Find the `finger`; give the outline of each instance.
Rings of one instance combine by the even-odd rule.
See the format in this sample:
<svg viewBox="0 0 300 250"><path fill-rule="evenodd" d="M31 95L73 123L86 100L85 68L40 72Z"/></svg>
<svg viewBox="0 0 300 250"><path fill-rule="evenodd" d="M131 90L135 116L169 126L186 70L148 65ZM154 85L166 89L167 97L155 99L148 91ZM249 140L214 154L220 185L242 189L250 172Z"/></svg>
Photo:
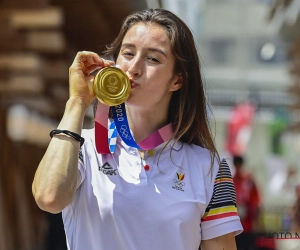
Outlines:
<svg viewBox="0 0 300 250"><path fill-rule="evenodd" d="M85 76L86 82L93 82L93 81L95 77L93 76L87 76L86 78Z"/></svg>
<svg viewBox="0 0 300 250"><path fill-rule="evenodd" d="M88 67L82 62L79 64L81 64L80 68L81 66L81 70L84 74L85 75L89 75L90 71Z"/></svg>
<svg viewBox="0 0 300 250"><path fill-rule="evenodd" d="M115 63L112 61L104 59L97 55L95 58L93 54L88 54L85 58L84 56L84 61L85 65L89 68L96 65L96 67L100 67L98 66L105 67L109 67L114 65Z"/></svg>
<svg viewBox="0 0 300 250"><path fill-rule="evenodd" d="M83 52L78 52L75 58L74 62L76 63L80 63L83 62L88 68L91 65L95 64L99 65L103 65L104 63L101 57L97 54L93 52L87 51L81 51Z"/></svg>
<svg viewBox="0 0 300 250"><path fill-rule="evenodd" d="M110 66L110 62L109 64L107 59L106 61L104 58L102 58L97 54L93 52L83 52L87 54L86 61L87 61L89 65L87 66L94 65L92 64L100 65L104 67L106 67Z"/></svg>
<svg viewBox="0 0 300 250"><path fill-rule="evenodd" d="M99 57L96 53L88 52L89 53L85 53L82 57L82 62L88 67L90 67L92 65L102 65L104 64L103 59Z"/></svg>
<svg viewBox="0 0 300 250"><path fill-rule="evenodd" d="M83 63L82 64L81 69L84 74L85 76L86 74L86 76L91 74L91 73L103 68L102 66L95 65L95 64L88 67Z"/></svg>
<svg viewBox="0 0 300 250"><path fill-rule="evenodd" d="M85 76L89 75L94 71L98 69L100 69L104 67L109 67L114 65L115 63L112 61L103 59L97 54L93 52L87 51L81 51L83 52L78 52L70 68L70 72L77 71L77 70L81 71Z"/></svg>
<svg viewBox="0 0 300 250"><path fill-rule="evenodd" d="M101 66L96 65L92 65L88 67L89 73L89 74L99 69L104 68Z"/></svg>
<svg viewBox="0 0 300 250"><path fill-rule="evenodd" d="M82 58L82 62L88 67L91 65L95 64L95 63L92 56L88 55L84 55L80 58Z"/></svg>
<svg viewBox="0 0 300 250"><path fill-rule="evenodd" d="M113 63L115 62L101 58L103 61L103 66L105 67L109 67L115 64Z"/></svg>
<svg viewBox="0 0 300 250"><path fill-rule="evenodd" d="M113 61L108 61L108 62L111 66L115 65L115 62Z"/></svg>

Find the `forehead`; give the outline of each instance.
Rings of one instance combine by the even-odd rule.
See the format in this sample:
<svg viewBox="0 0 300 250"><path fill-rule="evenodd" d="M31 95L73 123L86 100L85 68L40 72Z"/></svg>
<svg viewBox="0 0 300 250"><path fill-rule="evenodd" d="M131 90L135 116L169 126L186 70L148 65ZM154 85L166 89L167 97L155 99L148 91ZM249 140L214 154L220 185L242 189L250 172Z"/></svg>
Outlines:
<svg viewBox="0 0 300 250"><path fill-rule="evenodd" d="M140 22L136 24L129 28L123 39L123 43L127 43L127 42L141 45L162 46L168 48L170 48L170 40L166 31L165 28L157 24L151 23L146 23Z"/></svg>

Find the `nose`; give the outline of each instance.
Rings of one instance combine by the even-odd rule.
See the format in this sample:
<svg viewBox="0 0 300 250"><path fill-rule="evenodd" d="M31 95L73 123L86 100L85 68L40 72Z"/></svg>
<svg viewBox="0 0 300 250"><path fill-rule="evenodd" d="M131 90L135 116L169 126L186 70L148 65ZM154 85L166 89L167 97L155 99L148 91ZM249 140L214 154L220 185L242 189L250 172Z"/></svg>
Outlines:
<svg viewBox="0 0 300 250"><path fill-rule="evenodd" d="M129 66L127 70L127 71L129 75L129 76L133 77L137 77L141 75L142 73L142 67L141 60L137 55L134 59L129 62Z"/></svg>

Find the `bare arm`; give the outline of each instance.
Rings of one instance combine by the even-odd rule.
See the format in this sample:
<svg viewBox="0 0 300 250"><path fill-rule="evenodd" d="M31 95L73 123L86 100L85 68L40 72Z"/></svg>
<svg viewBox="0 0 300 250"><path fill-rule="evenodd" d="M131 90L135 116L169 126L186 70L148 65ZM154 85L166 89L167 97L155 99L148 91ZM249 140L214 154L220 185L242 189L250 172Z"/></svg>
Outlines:
<svg viewBox="0 0 300 250"><path fill-rule="evenodd" d="M202 240L201 243L201 250L212 250L210 249L217 250L236 250L236 244L235 240L234 233L231 233L224 235L214 238L207 240Z"/></svg>
<svg viewBox="0 0 300 250"><path fill-rule="evenodd" d="M59 134L54 136L51 141L44 156L41 161L36 172L32 186L33 195L39 207L43 210L53 213L59 213L71 202L74 196L79 177L78 166L78 158L80 146L79 142L68 136L63 134ZM89 106L95 97L92 88L92 81L93 77L89 76L91 72L98 68L112 65L113 63L101 59L97 54L90 52L79 52L76 56L70 68L69 74L70 96L68 101L67 101L63 117L57 129L69 130L81 135L83 120L86 112Z"/></svg>

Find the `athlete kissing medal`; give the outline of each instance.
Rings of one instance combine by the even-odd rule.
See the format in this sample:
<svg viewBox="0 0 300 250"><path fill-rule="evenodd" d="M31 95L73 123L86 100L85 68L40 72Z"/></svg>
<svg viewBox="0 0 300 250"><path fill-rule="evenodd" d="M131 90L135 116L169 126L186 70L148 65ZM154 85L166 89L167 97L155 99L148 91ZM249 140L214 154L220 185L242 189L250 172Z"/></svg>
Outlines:
<svg viewBox="0 0 300 250"><path fill-rule="evenodd" d="M114 67L110 67L102 69L98 72L94 79L93 88L95 94L99 100L95 117L95 139L97 152L100 154L106 154L113 153L115 148L117 135L117 132L124 142L129 146L139 149L147 150L152 149L171 138L173 134L171 123L156 131L139 143L136 143L131 133L129 126L124 102L126 101L130 94L131 89L130 85L130 81L125 72L118 68ZM112 111L114 120L108 130L108 120L109 108Z"/></svg>
<svg viewBox="0 0 300 250"><path fill-rule="evenodd" d="M93 86L93 90L99 101L109 106L113 106L118 105L126 101L130 94L131 87L129 79L125 73L120 69L116 67L107 67L100 70L96 75L94 79Z"/></svg>

